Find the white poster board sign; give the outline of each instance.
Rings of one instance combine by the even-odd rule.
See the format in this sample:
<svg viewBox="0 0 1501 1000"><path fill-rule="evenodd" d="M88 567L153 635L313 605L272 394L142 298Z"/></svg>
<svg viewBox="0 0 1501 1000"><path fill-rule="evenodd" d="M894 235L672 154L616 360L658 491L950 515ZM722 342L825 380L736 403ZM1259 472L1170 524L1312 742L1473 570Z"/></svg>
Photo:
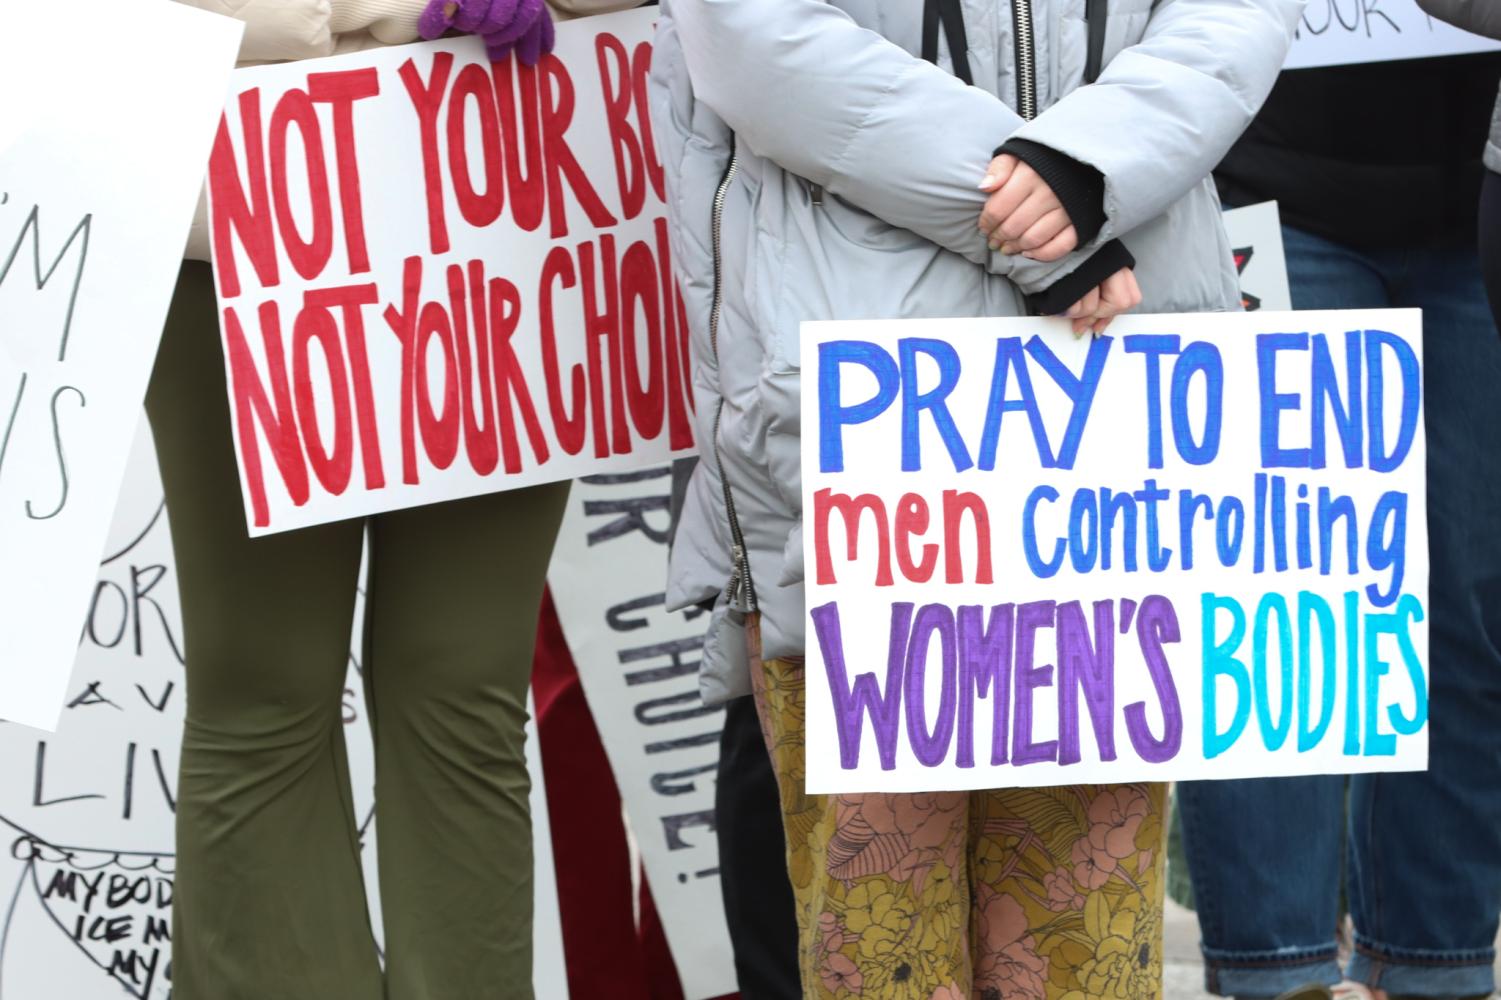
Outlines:
<svg viewBox="0 0 1501 1000"><path fill-rule="evenodd" d="M812 323L803 325L803 477L807 586L808 791L913 791L1424 769L1427 761L1427 539L1420 313L1388 311L1123 316L1102 339L1074 339L1064 321L1037 319Z"/></svg>
<svg viewBox="0 0 1501 1000"><path fill-rule="evenodd" d="M67 11L73 31L42 21L45 30L62 32L56 45L38 43L38 8L16 3L0 5L0 39L7 39L0 104L0 547L7 570L0 582L0 718L46 728L56 724L97 567L203 175L203 166L240 39L240 23L163 0L84 0Z"/></svg>
<svg viewBox="0 0 1501 1000"><path fill-rule="evenodd" d="M559 619L616 778L687 1000L704 1000L736 991L735 975L721 892L714 808L716 775L723 710L702 706L697 679L708 616L696 610L671 614L664 609L672 467L662 466L634 472L587 477L574 484L548 577Z"/></svg>
<svg viewBox="0 0 1501 1000"><path fill-rule="evenodd" d="M1308 0L1285 66L1289 69L1455 55L1501 50L1501 42L1477 36L1430 17L1412 0ZM1472 0L1480 4L1495 0Z"/></svg>
<svg viewBox="0 0 1501 1000"><path fill-rule="evenodd" d="M171 991L169 930L175 860L174 815L184 698L182 625L168 523L149 435L141 423L97 578L62 718L56 734L0 723L0 852L0 997L4 1000L167 1000ZM538 998L568 997L545 793L539 759L530 755L535 860L534 981ZM343 708L356 814L362 825L363 859L374 927L380 929L373 791L374 761L356 653L352 652ZM362 600L357 613L354 642L361 636ZM526 739L529 750L537 746L534 729Z"/></svg>
<svg viewBox="0 0 1501 1000"><path fill-rule="evenodd" d="M1242 307L1247 311L1286 311L1292 308L1290 289L1277 202L1265 203L1229 210L1222 215L1234 257L1242 294Z"/></svg>
<svg viewBox="0 0 1501 1000"><path fill-rule="evenodd" d="M557 49L532 69L511 58L492 66L479 39L460 38L241 70L209 163L210 219L236 447L250 532L259 534L584 475L653 465L693 449L686 326L671 268L662 174L652 139L645 92L654 10L638 10L560 24Z"/></svg>

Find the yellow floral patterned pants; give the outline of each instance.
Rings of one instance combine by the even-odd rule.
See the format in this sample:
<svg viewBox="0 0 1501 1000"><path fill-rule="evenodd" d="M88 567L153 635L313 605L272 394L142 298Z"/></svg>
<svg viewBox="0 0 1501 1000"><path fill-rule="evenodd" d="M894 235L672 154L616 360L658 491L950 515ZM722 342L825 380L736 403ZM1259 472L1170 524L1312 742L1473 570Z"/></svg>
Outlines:
<svg viewBox="0 0 1501 1000"><path fill-rule="evenodd" d="M805 673L800 660L760 662L754 654L759 644L754 626L750 634L757 703L780 785L791 878L797 902L804 997L813 1000L1155 1000L1161 996L1165 785L1087 786L949 793L815 796L805 794Z"/></svg>

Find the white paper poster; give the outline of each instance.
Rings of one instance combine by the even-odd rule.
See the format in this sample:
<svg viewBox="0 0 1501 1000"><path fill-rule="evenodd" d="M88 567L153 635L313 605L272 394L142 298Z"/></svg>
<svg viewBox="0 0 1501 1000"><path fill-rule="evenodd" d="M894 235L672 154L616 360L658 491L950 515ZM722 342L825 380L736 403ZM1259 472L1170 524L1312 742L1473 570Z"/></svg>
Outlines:
<svg viewBox="0 0 1501 1000"><path fill-rule="evenodd" d="M0 728L0 868L0 1000L167 1000L171 989L169 935L175 852L173 829L183 705L183 634L169 531L153 452L143 422L133 450L104 559L98 575L58 732L44 733L12 723ZM538 998L568 997L542 774L535 755L531 761L536 868L534 979ZM356 813L361 823L365 873L377 935L380 925L373 814L373 760L357 657L352 653L343 702ZM535 731L528 731L528 747L536 747Z"/></svg>
<svg viewBox="0 0 1501 1000"><path fill-rule="evenodd" d="M1292 309L1291 296L1277 202L1267 202L1224 212L1223 218L1239 277L1243 308L1247 311L1283 311Z"/></svg>
<svg viewBox="0 0 1501 1000"><path fill-rule="evenodd" d="M1065 321L1040 319L811 323L803 325L803 482L807 583L808 791L913 791L1424 769L1427 761L1427 548L1421 318L1416 310L1124 316L1100 339L1071 337Z"/></svg>
<svg viewBox="0 0 1501 1000"><path fill-rule="evenodd" d="M209 163L210 216L229 386L248 525L255 534L660 462L693 449L686 327L671 267L662 173L652 140L645 90L654 10L638 10L560 24L557 49L532 69L511 58L492 66L479 39L463 38L241 70Z"/></svg>
<svg viewBox="0 0 1501 1000"><path fill-rule="evenodd" d="M651 890L688 1000L703 1000L736 991L735 976L721 893L714 808L716 775L723 710L703 707L697 680L708 615L696 610L669 614L665 609L671 466L663 466L629 473L592 476L575 482L548 577L561 623L615 776L647 873Z"/></svg>
<svg viewBox="0 0 1501 1000"><path fill-rule="evenodd" d="M1290 69L1464 54L1501 49L1501 42L1477 36L1430 17L1412 0L1308 0L1285 66ZM1495 0L1472 0L1479 4Z"/></svg>
<svg viewBox="0 0 1501 1000"><path fill-rule="evenodd" d="M45 728L56 724L95 574L203 175L203 168L240 39L240 23L164 0L82 0L68 8L66 20L87 30L63 30L31 4L0 4L0 38L6 38L4 81L15 89L0 96L0 547L7 570L0 582L0 717ZM61 33L57 44L37 44L38 27Z"/></svg>

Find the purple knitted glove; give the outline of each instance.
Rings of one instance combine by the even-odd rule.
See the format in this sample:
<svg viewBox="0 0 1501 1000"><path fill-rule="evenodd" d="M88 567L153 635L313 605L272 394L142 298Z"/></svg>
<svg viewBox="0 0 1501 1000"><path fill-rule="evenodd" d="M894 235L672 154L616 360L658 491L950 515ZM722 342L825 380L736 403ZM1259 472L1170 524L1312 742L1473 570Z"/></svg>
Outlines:
<svg viewBox="0 0 1501 1000"><path fill-rule="evenodd" d="M527 65L534 65L543 53L552 50L554 38L553 25L544 0L430 0L418 21L419 34L426 39L434 39L451 30L480 36L485 42L492 61L501 61L513 52Z"/></svg>
<svg viewBox="0 0 1501 1000"><path fill-rule="evenodd" d="M555 31L550 12L542 3L539 16L521 36L513 40L502 40L497 36L486 36L487 47L491 61L501 61L513 51L518 59L526 66L535 66L543 54L551 52L555 43Z"/></svg>

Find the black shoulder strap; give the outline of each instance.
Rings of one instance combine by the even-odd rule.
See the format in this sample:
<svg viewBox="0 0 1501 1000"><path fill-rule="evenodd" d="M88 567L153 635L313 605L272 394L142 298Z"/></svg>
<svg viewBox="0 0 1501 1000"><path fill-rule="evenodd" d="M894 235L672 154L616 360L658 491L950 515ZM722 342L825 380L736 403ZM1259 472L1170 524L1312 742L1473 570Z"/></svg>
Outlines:
<svg viewBox="0 0 1501 1000"><path fill-rule="evenodd" d="M953 63L955 75L968 84L973 85L974 81L968 58L968 41L961 0L948 0L941 9L945 33L951 59Z"/></svg>
<svg viewBox="0 0 1501 1000"><path fill-rule="evenodd" d="M962 0L925 0L923 19L922 58L937 65L938 59L938 32L941 22L955 75L967 84L973 85L974 81L968 58L968 42L962 7Z"/></svg>
<svg viewBox="0 0 1501 1000"><path fill-rule="evenodd" d="M1092 84L1097 80L1102 69L1108 13L1108 0L1086 0L1085 14L1087 23L1087 51L1084 84Z"/></svg>
<svg viewBox="0 0 1501 1000"><path fill-rule="evenodd" d="M939 0L925 0L923 14L921 58L937 65L938 55L938 32L940 24Z"/></svg>

